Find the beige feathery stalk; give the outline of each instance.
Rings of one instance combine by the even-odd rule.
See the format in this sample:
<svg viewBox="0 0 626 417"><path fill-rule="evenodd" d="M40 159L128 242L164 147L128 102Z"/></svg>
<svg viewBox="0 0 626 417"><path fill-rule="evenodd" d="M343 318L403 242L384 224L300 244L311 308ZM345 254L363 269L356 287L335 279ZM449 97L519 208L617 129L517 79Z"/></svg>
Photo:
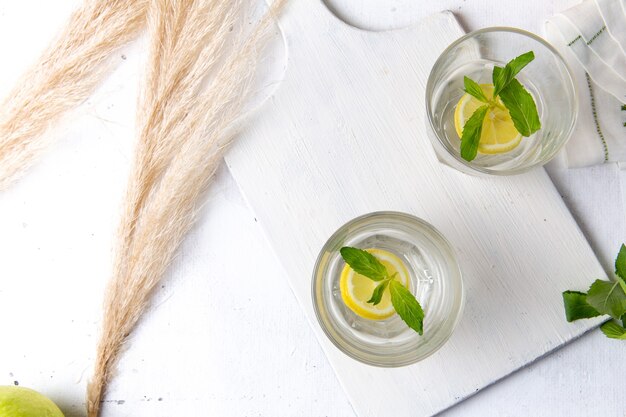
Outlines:
<svg viewBox="0 0 626 417"><path fill-rule="evenodd" d="M200 204L200 198L210 182L232 137L232 124L239 118L257 68L259 51L275 16L287 0L277 0L248 36L235 29L243 16L242 0L152 0L147 14L150 42L150 62L138 111L139 141L126 196L126 202L119 232L113 276L106 293L102 333L97 349L94 373L88 387L88 417L97 417L106 387L117 364L123 343L136 325L149 302L151 294L163 276L184 236L193 223Z"/></svg>
<svg viewBox="0 0 626 417"><path fill-rule="evenodd" d="M82 103L92 92L111 69L111 56L122 46L135 38L145 24L145 19L147 0L85 0L84 4L73 13L65 28L30 70L25 73L15 88L0 105L0 190L5 188L28 168L50 141L49 129L67 111Z"/></svg>

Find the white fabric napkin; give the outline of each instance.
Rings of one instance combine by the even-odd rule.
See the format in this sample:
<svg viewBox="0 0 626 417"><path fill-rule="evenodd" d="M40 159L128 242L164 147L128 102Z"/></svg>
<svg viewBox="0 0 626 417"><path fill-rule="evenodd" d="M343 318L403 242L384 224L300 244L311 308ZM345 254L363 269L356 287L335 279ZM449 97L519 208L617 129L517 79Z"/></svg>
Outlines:
<svg viewBox="0 0 626 417"><path fill-rule="evenodd" d="M546 38L559 51L571 68L577 84L580 107L576 128L565 150L568 167L580 167L608 162L626 162L626 0L586 0L574 7L552 17L546 23Z"/></svg>

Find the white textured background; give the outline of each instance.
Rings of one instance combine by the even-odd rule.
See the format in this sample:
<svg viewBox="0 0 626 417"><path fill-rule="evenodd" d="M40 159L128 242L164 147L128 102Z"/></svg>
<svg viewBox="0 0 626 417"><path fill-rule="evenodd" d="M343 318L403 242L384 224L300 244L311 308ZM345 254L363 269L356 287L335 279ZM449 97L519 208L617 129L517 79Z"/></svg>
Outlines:
<svg viewBox="0 0 626 417"><path fill-rule="evenodd" d="M227 171L222 169L210 192L200 221L187 239L152 308L135 333L109 394L104 416L328 416L355 416L293 296L279 265ZM132 49L125 65L59 134L63 139L25 179L0 197L0 384L18 383L41 390L57 401L69 417L82 415L84 387L97 333L101 293L110 265L110 237L114 229L132 141L132 103L118 101L138 70ZM606 339L598 330L589 334L484 391L445 413L450 416L626 416L626 402L622 396L626 381L625 344ZM404 26L445 7L456 13L467 30L496 25L512 25L540 33L544 18L576 2L563 0L499 1L327 0L341 18L359 27L378 30ZM624 186L614 165L567 172L553 166L552 177L608 271L620 241L626 240ZM29 60L34 58L76 2L21 1L0 3L0 49L3 59L0 90L3 94ZM128 114L124 125L107 124L106 114ZM207 279L215 283L211 292L197 292ZM110 170L110 177L93 185L103 170ZM247 253L248 262L239 262L241 252Z"/></svg>

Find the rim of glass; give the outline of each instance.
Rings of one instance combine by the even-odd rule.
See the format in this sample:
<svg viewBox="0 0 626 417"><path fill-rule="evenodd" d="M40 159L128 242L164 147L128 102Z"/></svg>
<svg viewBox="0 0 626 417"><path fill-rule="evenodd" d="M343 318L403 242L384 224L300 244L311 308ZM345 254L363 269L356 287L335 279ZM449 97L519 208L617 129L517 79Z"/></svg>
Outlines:
<svg viewBox="0 0 626 417"><path fill-rule="evenodd" d="M463 314L465 303L465 290L462 273L460 269L456 255L450 243L444 235L432 225L419 217L406 213L394 211L375 211L358 216L342 224L324 243L315 261L311 283L311 296L313 307L317 321L327 338L342 352L351 358L367 365L386 368L392 368L405 366L413 364L425 359L439 350L450 338L454 332ZM348 225L377 217L384 217L382 218L395 217L417 223L424 227L441 239L454 264L454 268L459 280L459 294L460 300L457 312L451 325L448 334L426 354L402 360L392 361L377 360L368 353L368 357L360 356L340 343L329 330L321 314L318 304L318 298L316 294L317 272L321 264L324 252L323 250L329 243L337 238L344 230Z"/></svg>
<svg viewBox="0 0 626 417"><path fill-rule="evenodd" d="M570 86L573 92L574 116L566 134L566 138L554 151L550 157L551 160L564 146L570 139L577 121L579 108L578 93L578 88L573 78L571 69L560 53L549 43L538 35L522 29L503 26L494 26L480 29L467 33L450 44L439 56L432 67L427 80L425 93L426 111L429 124L431 129L435 132L435 123L432 116L432 107L429 99L432 94L434 87L434 72L446 55L454 48L461 43L468 39L484 33L501 32L513 33L533 39L544 46L558 59L565 69ZM535 163L526 167L513 169L505 171L493 170L479 166L465 160L450 148L449 144L441 139L438 134L434 133L437 140L454 159L472 170L485 174L503 176L521 174L544 164Z"/></svg>

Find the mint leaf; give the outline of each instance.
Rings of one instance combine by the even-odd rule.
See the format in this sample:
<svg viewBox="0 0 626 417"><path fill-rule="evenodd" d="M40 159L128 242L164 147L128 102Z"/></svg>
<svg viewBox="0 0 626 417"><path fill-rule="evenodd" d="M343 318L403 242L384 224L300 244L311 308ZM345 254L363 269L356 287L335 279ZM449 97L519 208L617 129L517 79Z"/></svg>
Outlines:
<svg viewBox="0 0 626 417"><path fill-rule="evenodd" d="M529 92L516 79L512 79L502 90L499 95L506 108L508 109L516 129L524 136L528 137L541 128L541 123L539 119L537 108L533 98Z"/></svg>
<svg viewBox="0 0 626 417"><path fill-rule="evenodd" d="M618 276L623 279L626 280L626 245L622 244L621 246L615 262L615 271Z"/></svg>
<svg viewBox="0 0 626 417"><path fill-rule="evenodd" d="M494 66L492 74L492 78L494 87L494 98L497 97L500 92L510 81L513 77L509 77L510 71L505 67L503 68L498 66ZM506 80L507 78L511 78L507 81Z"/></svg>
<svg viewBox="0 0 626 417"><path fill-rule="evenodd" d="M599 312L603 314L607 314L616 319L618 319L626 313L626 294L622 291L617 282L613 282L597 280L591 285L586 298L587 303L593 307Z"/></svg>
<svg viewBox="0 0 626 417"><path fill-rule="evenodd" d="M383 281L377 285L373 292L371 298L366 302L375 305L379 304L382 298L382 296L386 288L390 281L389 280L385 280Z"/></svg>
<svg viewBox="0 0 626 417"><path fill-rule="evenodd" d="M626 340L626 329L625 329L617 323L611 320L600 327L602 332L608 337L610 338L622 340Z"/></svg>
<svg viewBox="0 0 626 417"><path fill-rule="evenodd" d="M464 78L464 91L477 99L482 102L487 103L489 102L489 99L485 96L483 91L479 84L474 81L466 76Z"/></svg>
<svg viewBox="0 0 626 417"><path fill-rule="evenodd" d="M504 68L496 66L493 71L492 77L494 88L494 98L499 95L502 90L507 87L517 74L529 63L535 58L534 53L530 51L515 58L506 64Z"/></svg>
<svg viewBox="0 0 626 417"><path fill-rule="evenodd" d="M584 293L575 291L565 291L563 294L563 298L567 322L570 322L581 319L595 317L601 314L597 310L587 303L586 297L588 296Z"/></svg>
<svg viewBox="0 0 626 417"><path fill-rule="evenodd" d="M622 244L615 262L615 272L618 277L617 281L613 282L609 281L597 280L592 284L587 294L575 291L567 291L563 292L563 297L567 320L570 322L582 318L588 318L597 316L600 314L606 314L617 320L621 320L621 326L618 321L612 320L601 326L601 330L607 337L615 339L626 340L626 291L625 287L626 283L626 245Z"/></svg>
<svg viewBox="0 0 626 417"><path fill-rule="evenodd" d="M505 65L511 69L511 77L515 77L524 67L535 59L534 51L529 51L515 58Z"/></svg>
<svg viewBox="0 0 626 417"><path fill-rule="evenodd" d="M411 328L421 335L423 334L423 325L424 313L420 305L411 292L399 282L395 280L391 280L389 286L392 304L395 310L403 321Z"/></svg>
<svg viewBox="0 0 626 417"><path fill-rule="evenodd" d="M618 277L618 281L623 291L626 293L626 245L622 244L621 246L615 262L615 272Z"/></svg>
<svg viewBox="0 0 626 417"><path fill-rule="evenodd" d="M343 247L339 250L341 255L344 260L354 271L375 281L380 281L387 278L388 274L384 265L374 256L367 251L351 247Z"/></svg>
<svg viewBox="0 0 626 417"><path fill-rule="evenodd" d="M489 105L483 105L476 110L465 124L463 128L461 143L461 154L462 158L468 161L472 161L476 157L482 130L483 121L489 109Z"/></svg>

